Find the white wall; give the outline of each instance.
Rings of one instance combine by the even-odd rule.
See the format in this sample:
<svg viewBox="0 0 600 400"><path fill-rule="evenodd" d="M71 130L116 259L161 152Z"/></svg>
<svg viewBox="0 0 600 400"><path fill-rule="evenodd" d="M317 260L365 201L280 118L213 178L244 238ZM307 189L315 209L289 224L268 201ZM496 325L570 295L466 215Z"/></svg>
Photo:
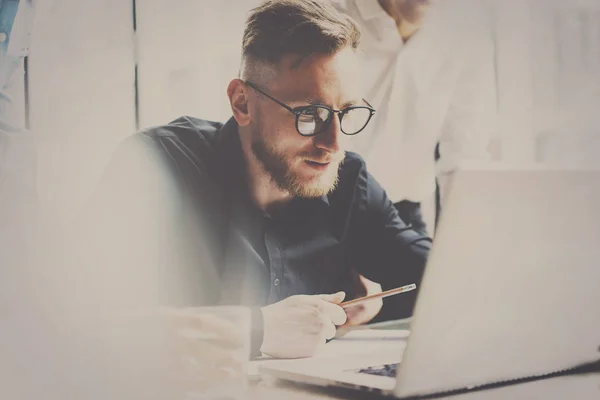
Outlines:
<svg viewBox="0 0 600 400"><path fill-rule="evenodd" d="M502 160L514 162L536 162L559 165L597 166L600 149L600 123L597 117L597 111L600 107L600 0L563 1L559 0L496 0L497 69L499 82L499 108L501 124Z"/></svg>
<svg viewBox="0 0 600 400"><path fill-rule="evenodd" d="M140 102L140 126L145 127L164 123L182 115L192 115L207 119L223 121L230 117L231 113L225 90L229 81L237 76L240 61L242 34L247 11L260 2L257 0L137 0L137 32Z"/></svg>
<svg viewBox="0 0 600 400"><path fill-rule="evenodd" d="M130 1L118 0L49 0L38 2L32 40L29 67L30 126L39 141L38 151L39 161L39 193L47 208L60 214L71 213L93 186L110 152L118 140L135 130L134 107L134 97L132 8Z"/></svg>
<svg viewBox="0 0 600 400"><path fill-rule="evenodd" d="M62 216L72 214L92 189L118 142L135 131L134 67L138 63L139 128L165 123L181 115L193 115L207 119L224 121L231 115L225 91L227 83L237 75L243 26L247 11L260 0L137 0L137 34L133 28L133 8L131 0L48 0L38 2L31 49L30 66L30 126L39 140L39 190L46 207Z"/></svg>
<svg viewBox="0 0 600 400"><path fill-rule="evenodd" d="M551 7L538 4L539 11L535 26L537 35L534 39L539 48L534 81L534 93L537 106L534 111L537 157L538 161L557 164L568 163L576 163L587 166L600 165L597 156L600 150L600 122L597 114L600 109L600 1L594 0L580 1L571 2L555 2Z"/></svg>

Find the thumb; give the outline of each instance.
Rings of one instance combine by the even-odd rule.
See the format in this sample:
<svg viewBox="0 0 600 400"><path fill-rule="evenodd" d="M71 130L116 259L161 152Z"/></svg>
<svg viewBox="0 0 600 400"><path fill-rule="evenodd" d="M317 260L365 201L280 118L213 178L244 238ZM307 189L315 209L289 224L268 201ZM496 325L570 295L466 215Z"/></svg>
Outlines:
<svg viewBox="0 0 600 400"><path fill-rule="evenodd" d="M344 300L345 296L345 291L341 291L333 294L318 295L320 296L318 297L325 301L335 304L339 304L340 303Z"/></svg>

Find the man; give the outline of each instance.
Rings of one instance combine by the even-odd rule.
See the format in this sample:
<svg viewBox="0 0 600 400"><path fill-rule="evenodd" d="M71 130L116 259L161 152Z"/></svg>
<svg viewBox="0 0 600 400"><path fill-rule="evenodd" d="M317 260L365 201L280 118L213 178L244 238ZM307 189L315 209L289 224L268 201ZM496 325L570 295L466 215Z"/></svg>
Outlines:
<svg viewBox="0 0 600 400"><path fill-rule="evenodd" d="M398 209L401 218L420 231L432 233L440 210L440 201L433 207L433 195L437 182L443 196L447 179L462 160L480 160L489 158L487 147L495 109L495 85L493 48L489 32L485 27L485 17L481 10L481 5L471 1L447 2L435 2L431 0L332 0L337 8L357 21L362 31L363 75L367 96L378 110L378 119L368 128L370 134L356 139L351 147L365 158L373 175L381 182Z"/></svg>
<svg viewBox="0 0 600 400"><path fill-rule="evenodd" d="M351 321L338 303L357 295L357 274L376 282L385 282L395 286L420 282L431 240L406 225L358 155L345 152L346 136L360 134L376 112L363 97L359 83L357 50L361 33L354 22L319 0L273 0L264 3L250 12L243 35L241 75L226 87L234 117L224 124L183 117L165 126L146 130L128 140L111 163L99 193L115 193L115 180L119 189L143 193L130 209L123 206L122 197L106 201L106 195L98 198L92 215L102 220L116 213L128 219L126 230L138 222L149 229L161 219L138 216L140 207L164 195L152 177L162 175L168 186L167 193L156 209L174 208L185 213L168 233L158 231L159 241L175 242L177 260L189 261L190 267L169 259L165 276L187 287L175 291L183 304L240 304L253 306L253 348L275 357L302 357L312 355L319 345L335 335L336 326L364 321L364 315L351 315ZM123 252L131 262L134 252L129 245ZM202 299L182 300L182 291ZM132 163L144 178L130 174ZM188 234L197 226L201 227L199 235ZM184 225L191 230L175 232ZM120 234L130 239L134 234Z"/></svg>

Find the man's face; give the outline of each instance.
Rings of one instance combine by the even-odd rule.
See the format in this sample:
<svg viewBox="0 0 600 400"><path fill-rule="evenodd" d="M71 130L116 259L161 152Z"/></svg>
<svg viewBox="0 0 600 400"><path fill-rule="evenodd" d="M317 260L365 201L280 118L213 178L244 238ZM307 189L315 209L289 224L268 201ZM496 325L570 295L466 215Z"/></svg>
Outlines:
<svg viewBox="0 0 600 400"><path fill-rule="evenodd" d="M311 137L301 136L296 129L296 115L255 91L251 126L252 142L252 152L276 185L281 189L289 191L294 195L307 198L325 195L334 189L337 182L339 167L345 156L345 135L341 132L339 119L336 113L329 125L320 133ZM324 105L337 110L353 105L363 105L358 87L358 57L351 48L346 48L333 55L314 55L306 59L297 68L292 68L296 56L285 56L277 68L277 77L261 88L274 97L292 108L314 104Z"/></svg>
<svg viewBox="0 0 600 400"><path fill-rule="evenodd" d="M412 24L420 24L428 11L431 4L432 0L396 0L396 6L398 10L406 21Z"/></svg>

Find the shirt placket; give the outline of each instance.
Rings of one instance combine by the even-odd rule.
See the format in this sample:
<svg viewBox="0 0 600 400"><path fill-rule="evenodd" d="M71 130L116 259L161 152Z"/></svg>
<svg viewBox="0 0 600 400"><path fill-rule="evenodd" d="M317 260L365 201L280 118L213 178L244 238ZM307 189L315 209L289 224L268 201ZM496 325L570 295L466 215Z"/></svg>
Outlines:
<svg viewBox="0 0 600 400"><path fill-rule="evenodd" d="M283 282L284 262L283 254L280 246L276 238L272 221L269 217L265 222L265 243L269 258L270 274L271 283L270 281L269 304L282 300L285 296L284 290L285 290Z"/></svg>

